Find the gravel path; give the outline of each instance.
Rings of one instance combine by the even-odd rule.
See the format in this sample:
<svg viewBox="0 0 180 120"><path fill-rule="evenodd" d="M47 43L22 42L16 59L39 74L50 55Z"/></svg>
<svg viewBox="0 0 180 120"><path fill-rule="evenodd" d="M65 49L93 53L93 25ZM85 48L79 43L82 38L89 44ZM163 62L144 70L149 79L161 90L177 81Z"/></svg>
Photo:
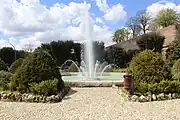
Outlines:
<svg viewBox="0 0 180 120"><path fill-rule="evenodd" d="M33 103L26 103L4 102L0 102L0 120L180 120L180 100L160 101L156 102L144 103L138 103L126 102L118 93L117 89L113 88L72 88L75 92L68 96L60 103L51 104Z"/></svg>

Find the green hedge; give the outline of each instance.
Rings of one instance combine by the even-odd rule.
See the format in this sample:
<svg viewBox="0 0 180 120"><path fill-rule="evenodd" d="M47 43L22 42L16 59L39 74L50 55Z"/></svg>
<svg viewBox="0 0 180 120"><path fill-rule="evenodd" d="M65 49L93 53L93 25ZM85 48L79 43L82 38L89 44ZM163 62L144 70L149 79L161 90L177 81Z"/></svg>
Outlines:
<svg viewBox="0 0 180 120"><path fill-rule="evenodd" d="M168 80L166 81L164 80L159 83L152 84L148 84L148 91L155 94L164 93L180 93L180 82L175 80L172 81Z"/></svg>
<svg viewBox="0 0 180 120"><path fill-rule="evenodd" d="M45 96L54 95L58 93L57 86L58 80L46 80L39 83L40 84L36 83L32 83L30 86L32 87L30 87L30 91L35 94L42 95L47 95Z"/></svg>

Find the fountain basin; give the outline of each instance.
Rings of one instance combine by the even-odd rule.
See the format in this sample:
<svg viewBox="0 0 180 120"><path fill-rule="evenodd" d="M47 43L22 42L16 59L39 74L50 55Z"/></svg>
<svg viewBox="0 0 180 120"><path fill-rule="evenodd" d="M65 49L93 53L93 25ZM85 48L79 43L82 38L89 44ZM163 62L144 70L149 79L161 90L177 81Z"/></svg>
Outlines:
<svg viewBox="0 0 180 120"><path fill-rule="evenodd" d="M126 73L111 73L107 72L109 73L104 73L103 76L98 76L92 80L87 80L87 78L85 77L79 76L78 73L67 73L70 75L63 76L62 74L62 79L68 84L71 86L78 87L111 87L113 85L119 86L123 86L123 75Z"/></svg>

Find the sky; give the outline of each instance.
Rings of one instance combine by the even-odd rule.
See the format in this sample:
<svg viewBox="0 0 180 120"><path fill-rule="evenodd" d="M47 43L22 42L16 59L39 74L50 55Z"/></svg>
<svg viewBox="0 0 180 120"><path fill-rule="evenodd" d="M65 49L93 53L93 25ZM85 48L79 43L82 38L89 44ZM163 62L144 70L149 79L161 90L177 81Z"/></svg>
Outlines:
<svg viewBox="0 0 180 120"><path fill-rule="evenodd" d="M140 10L144 9L149 12L152 17L156 17L159 11L165 8L171 8L180 13L180 0L143 0L81 0L0 0L0 47L12 47L9 43L13 44L16 49L27 49L28 46L35 48L41 45L41 43L47 43L52 41L65 40L73 40L77 42L81 42L86 39L84 19L85 11L88 11L91 19L90 19L92 30L90 31L93 40L103 41L106 46L113 44L112 40L113 32L116 30L125 26L125 22L127 21L129 17L133 17Z"/></svg>

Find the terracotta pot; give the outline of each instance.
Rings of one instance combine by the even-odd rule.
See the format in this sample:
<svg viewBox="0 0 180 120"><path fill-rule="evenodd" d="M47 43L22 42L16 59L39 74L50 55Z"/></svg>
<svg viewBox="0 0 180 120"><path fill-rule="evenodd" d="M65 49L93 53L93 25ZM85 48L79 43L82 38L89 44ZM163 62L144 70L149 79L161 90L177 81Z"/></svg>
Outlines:
<svg viewBox="0 0 180 120"><path fill-rule="evenodd" d="M131 95L133 91L133 79L132 75L124 75L124 89L128 90Z"/></svg>

